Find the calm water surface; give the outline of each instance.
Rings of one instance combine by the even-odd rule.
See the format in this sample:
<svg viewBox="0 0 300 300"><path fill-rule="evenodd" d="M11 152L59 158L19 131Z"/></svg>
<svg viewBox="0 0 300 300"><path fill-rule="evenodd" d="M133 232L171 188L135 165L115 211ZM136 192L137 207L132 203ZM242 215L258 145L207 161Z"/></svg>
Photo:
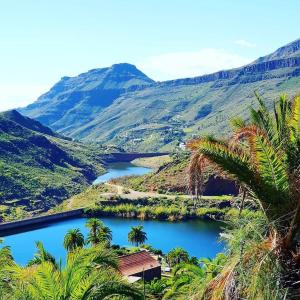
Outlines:
<svg viewBox="0 0 300 300"><path fill-rule="evenodd" d="M105 182L111 179L124 176L135 175L143 175L151 172L152 170L151 168L141 167L135 165L131 163L113 163L108 166L107 173L106 173L98 177L94 182L94 184L101 183Z"/></svg>
<svg viewBox="0 0 300 300"><path fill-rule="evenodd" d="M160 249L165 253L175 247L182 247L188 251L191 256L202 257L213 257L224 249L224 244L218 242L220 230L220 224L215 222L202 221L198 220L170 223L172 222L149 220L145 221L129 219L111 218L102 218L105 224L111 228L113 233L113 243L123 246L128 246L127 236L131 226L143 225L148 237L147 243L156 248ZM64 236L69 229L78 228L87 236L87 230L85 227L86 218L79 218L69 220L63 221L29 229L29 231L15 233L4 237L4 245L9 245L16 261L20 264L26 264L36 251L35 246L35 241L42 241L48 251L52 253L56 258L64 260L66 252L63 247L63 240ZM118 163L110 165L107 173L99 177L94 183L104 182L110 179L127 175L142 175L151 172L150 168L139 167L129 163Z"/></svg>
<svg viewBox="0 0 300 300"><path fill-rule="evenodd" d="M200 257L213 257L224 248L223 244L218 242L220 226L217 222L210 222L197 220L173 223L164 221L157 221L151 220L143 221L132 219L106 218L102 218L105 224L111 228L113 233L113 243L123 246L128 246L127 235L131 226L143 225L148 237L147 243L165 252L175 247L182 247L188 251L190 255ZM63 237L69 229L78 228L86 235L88 231L85 227L86 218L78 218L50 224L41 228L36 228L26 232L18 233L4 237L4 244L10 246L14 257L17 262L24 265L32 257L35 250L35 241L43 241L46 248L49 251L57 258L64 260L65 255L65 251L63 247Z"/></svg>

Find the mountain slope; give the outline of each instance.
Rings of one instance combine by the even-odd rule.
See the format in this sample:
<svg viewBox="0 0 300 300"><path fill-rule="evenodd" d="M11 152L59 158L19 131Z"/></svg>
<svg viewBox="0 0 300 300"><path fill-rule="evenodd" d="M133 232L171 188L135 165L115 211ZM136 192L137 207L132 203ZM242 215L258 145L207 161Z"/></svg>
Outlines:
<svg viewBox="0 0 300 300"><path fill-rule="evenodd" d="M101 155L103 151L90 146L77 143L59 137L51 130L38 122L25 117L15 111L0 113L0 218L11 213L13 217L16 209L23 211L46 210L70 196L81 191L85 187L95 178L97 174L103 172L103 168L101 164Z"/></svg>
<svg viewBox="0 0 300 300"><path fill-rule="evenodd" d="M47 92L43 95L34 103L19 111L24 114L39 121L55 130L59 130L62 133L67 134L80 127L89 121L94 119L104 108L108 106L125 91L138 89L154 82L134 66L129 64L117 64L108 68L94 69L75 77L64 77Z"/></svg>
<svg viewBox="0 0 300 300"><path fill-rule="evenodd" d="M129 150L151 151L156 150L168 150L174 148L179 142L189 138L195 134L217 133L224 134L228 127L228 120L232 117L238 115L247 116L249 105L254 103L254 91L257 91L268 100L276 98L280 93L285 92L291 95L297 94L300 89L300 39L278 49L273 53L257 60L250 64L240 68L222 71L202 76L161 82L150 82L146 85L142 85L137 88L124 90L111 102L96 113L90 112L89 117L85 119L80 126L75 125L71 127L63 121L52 123L48 115L53 109L53 105L38 115L34 115L29 106L24 112L49 125L53 128L70 136L89 141L96 141L121 145ZM59 99L59 93L54 98ZM74 99L75 103L82 101ZM61 113L68 114L68 110ZM84 113L88 115L86 109Z"/></svg>

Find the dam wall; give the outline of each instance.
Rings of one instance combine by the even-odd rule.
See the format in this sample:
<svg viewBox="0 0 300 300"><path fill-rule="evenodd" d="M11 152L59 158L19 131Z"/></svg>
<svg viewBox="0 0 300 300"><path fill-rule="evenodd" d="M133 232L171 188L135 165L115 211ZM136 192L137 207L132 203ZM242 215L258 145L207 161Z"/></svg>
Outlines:
<svg viewBox="0 0 300 300"><path fill-rule="evenodd" d="M49 215L42 216L29 218L17 221L8 222L2 223L0 223L0 234L4 232L10 232L10 231L26 229L28 227L29 227L46 224L63 220L76 217L79 217L83 215L84 210L81 208L82 209L77 209L59 213L57 213Z"/></svg>
<svg viewBox="0 0 300 300"><path fill-rule="evenodd" d="M139 158L143 158L159 156L167 155L170 153L164 152L156 153L158 152L150 153L134 153L118 152L120 153L115 153L105 154L102 156L103 162L109 164L107 163L124 162L129 162L135 159Z"/></svg>

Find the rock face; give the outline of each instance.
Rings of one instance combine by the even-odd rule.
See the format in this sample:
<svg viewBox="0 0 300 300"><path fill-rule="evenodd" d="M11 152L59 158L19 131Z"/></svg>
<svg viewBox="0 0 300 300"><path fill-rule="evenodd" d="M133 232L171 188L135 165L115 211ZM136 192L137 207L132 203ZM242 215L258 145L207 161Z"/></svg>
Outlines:
<svg viewBox="0 0 300 300"><path fill-rule="evenodd" d="M220 195L218 196L225 195L230 195L237 196L239 192L239 188L235 182L233 180L225 179L221 177L215 175L211 175L208 179L204 186L203 196L204 195L210 196L213 195Z"/></svg>
<svg viewBox="0 0 300 300"><path fill-rule="evenodd" d="M126 64L118 64L108 68L92 70L76 77L64 77L48 92L40 97L36 102L21 110L25 114L40 121L55 130L71 137L91 141L97 141L105 143L113 143L131 151L168 151L195 134L205 134L210 133L225 134L228 129L228 122L231 117L239 115L247 117L248 107L254 103L254 90L268 100L274 100L283 92L293 96L300 92L300 39L277 50L273 53L242 67L229 70L223 70L215 73L202 76L159 82L154 82L132 65Z"/></svg>

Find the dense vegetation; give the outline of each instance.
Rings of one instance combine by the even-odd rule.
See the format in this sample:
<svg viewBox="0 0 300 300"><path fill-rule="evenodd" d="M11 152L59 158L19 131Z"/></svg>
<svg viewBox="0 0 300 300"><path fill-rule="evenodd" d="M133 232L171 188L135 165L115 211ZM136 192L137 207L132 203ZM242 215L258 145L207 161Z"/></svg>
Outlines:
<svg viewBox="0 0 300 300"><path fill-rule="evenodd" d="M0 113L0 219L13 219L23 216L26 212L39 211L44 211L74 194L78 193L88 186L97 175L104 171L101 159L101 155L106 149L78 143L61 137L42 125L38 122L22 116L16 111Z"/></svg>
<svg viewBox="0 0 300 300"><path fill-rule="evenodd" d="M255 210L252 204L251 207L242 210L238 206L241 200L236 200L235 206L231 204L226 196L218 198L208 199L204 199L200 202L195 203L193 200L185 200L179 197L173 200L163 198L157 198L139 199L135 201L118 200L113 202L103 201L97 205L85 208L85 214L88 216L112 216L124 218L136 218L144 220L151 219L174 221L192 219L219 220L230 220L234 217L240 214L244 216L249 215L255 215L259 213Z"/></svg>
<svg viewBox="0 0 300 300"><path fill-rule="evenodd" d="M127 299L142 299L142 288L135 285L129 284L126 280L122 278L118 272L118 258L116 252L112 249L107 241L102 239L105 229L105 225L98 220L90 219L86 225L90 230L86 248L84 236L78 229L72 229L65 235L64 246L68 252L65 265L61 266L51 254L46 250L41 242L37 242L37 252L32 260L25 266L18 265L13 259L9 247L0 248L0 299L7 300L12 300L16 299L23 300L39 300L52 299L58 300ZM98 240L89 240L95 234L101 238Z"/></svg>
<svg viewBox="0 0 300 300"><path fill-rule="evenodd" d="M239 118L231 120L234 130L231 140L219 140L212 137L197 139L189 143L189 147L195 151L190 168L192 181L200 177L207 164L215 164L230 176L239 181L245 192L253 198L259 204L264 214L258 229L252 221L251 225L257 232L250 232L250 238L246 235L243 240L238 239L239 245L233 237L231 246L233 250L230 254L228 263L217 277L209 283L204 292L205 299L215 299L217 294L221 299L225 298L237 299L241 298L252 299L259 297L263 299L282 299L287 296L292 299L296 299L299 295L299 242L298 237L300 222L299 168L300 162L300 97L296 97L290 102L286 96L282 96L278 102L274 104L273 114L269 112L263 100L257 96L259 104L258 109L251 109L251 119L248 123ZM240 234L249 234L245 227Z"/></svg>
<svg viewBox="0 0 300 300"><path fill-rule="evenodd" d="M46 250L41 242L37 242L37 251L33 257L26 266L20 266L15 263L8 246L0 248L0 299L55 299L59 300L76 299L123 299L192 299L197 300L206 290L207 286L221 274L223 269L230 260L230 256L240 254L240 241L247 239L248 243L260 240L265 223L265 219L257 216L235 217L226 230L229 257L221 253L214 258L201 258L191 257L183 248L177 247L166 253L149 245L142 244L147 239L147 235L142 226L132 227L128 234L128 240L137 246L135 247L122 247L111 244L112 237L110 229L98 219L87 219L86 226L89 230L86 239L78 228L72 229L67 232L64 239L64 247L68 252L65 266L63 266ZM118 255L122 255L137 252L142 249L146 249L156 255L161 263L163 272L161 279L156 278L144 284L140 281L134 284L130 284L118 274ZM273 296L272 285L273 281L264 282L266 290ZM164 271L166 267L170 267L172 271ZM245 249L248 249L249 245L245 245ZM269 276L267 280L273 279Z"/></svg>
<svg viewBox="0 0 300 300"><path fill-rule="evenodd" d="M219 273L226 261L226 256L219 253L215 259L190 257L186 250L179 247L171 249L167 254L158 249L154 249L151 245L142 244L147 239L147 235L142 226L132 227L128 234L128 240L137 246L135 247L122 247L111 244L112 237L110 229L98 219L87 219L86 226L89 230L86 239L79 229L69 229L64 238L64 246L67 251L66 263L62 265L46 250L41 242L36 243L37 250L32 259L24 266L20 266L14 261L8 246L0 248L0 299L29 299L46 299L67 300L75 299L80 300L89 299L181 299L193 296L193 288L201 289L213 278ZM156 278L146 284L141 281L130 285L118 272L118 256L137 252L146 249L157 256L163 267L172 267L172 272L163 273L161 279Z"/></svg>

